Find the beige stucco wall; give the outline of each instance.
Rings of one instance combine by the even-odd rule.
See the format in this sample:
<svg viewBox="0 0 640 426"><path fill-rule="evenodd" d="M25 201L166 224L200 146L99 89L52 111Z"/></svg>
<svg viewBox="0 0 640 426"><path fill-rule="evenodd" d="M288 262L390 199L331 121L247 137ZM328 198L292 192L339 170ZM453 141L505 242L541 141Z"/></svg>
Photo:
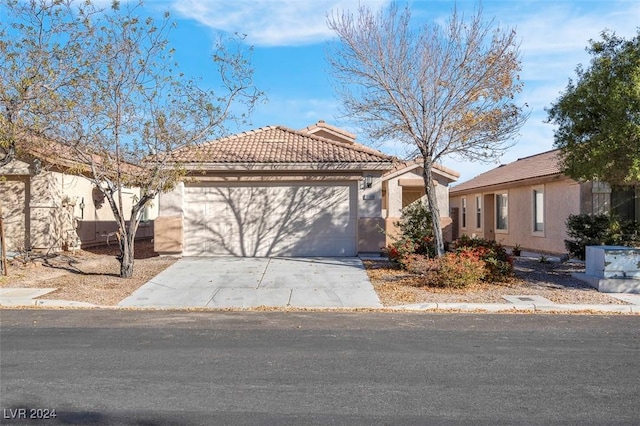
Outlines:
<svg viewBox="0 0 640 426"><path fill-rule="evenodd" d="M490 232L495 231L495 240L507 246L521 245L522 249L542 252L557 253L566 253L564 241L567 237L565 219L571 214L580 214L581 202L580 185L572 180L564 178L545 182L534 182L530 184L512 187L495 191L480 193L471 193L464 195L467 199L467 229L460 229L460 235L482 238L491 238ZM495 230L495 218L493 212L494 206L483 206L482 228L475 228L475 195L481 195L484 203L488 195L505 192L508 194L508 227L507 231ZM544 189L544 232L534 232L533 225L534 216L533 209L533 192L535 188ZM450 200L450 208L458 208L458 224L462 226L462 196L452 196ZM483 216L487 210L491 211L491 217ZM487 229L487 224L491 225L491 229Z"/></svg>
<svg viewBox="0 0 640 426"><path fill-rule="evenodd" d="M183 219L181 215L176 216L161 216L155 219L154 224L154 250L161 255L168 254L180 254L183 250Z"/></svg>
<svg viewBox="0 0 640 426"><path fill-rule="evenodd" d="M358 182L358 191L357 202L358 206L357 249L359 253L372 252L379 252L385 246L384 221L382 215L382 171L363 172L363 179ZM370 176L372 180L372 184L371 188L367 188L365 184L365 176Z"/></svg>
<svg viewBox="0 0 640 426"><path fill-rule="evenodd" d="M63 197L68 198L76 223L76 231L84 247L103 244L108 242L113 243L117 241L115 234L118 228L111 208L108 202L101 192L95 188L93 183L86 177L55 172L57 182ZM151 238L153 234L153 220L157 215L158 208L156 200L147 208L146 220L141 223L136 234L136 238ZM140 190L136 188L126 188L122 191L123 213L125 220L129 218L133 203L140 197ZM84 203L84 210L80 207Z"/></svg>
<svg viewBox="0 0 640 426"><path fill-rule="evenodd" d="M110 233L117 229L113 214L107 202L100 203L98 192L88 178L45 169L34 175L27 163L16 160L0 170L0 206L11 206L11 213L4 212L6 217L11 216L5 228L9 250L22 250L29 248L36 250L58 250L62 248L76 247L81 239L82 245L87 246L105 243ZM139 196L139 190L124 190L123 195L124 211L129 214L134 196ZM141 224L137 237L152 237L152 222ZM157 203L149 209L148 219L153 219L157 214ZM84 211L79 207L84 200Z"/></svg>
<svg viewBox="0 0 640 426"><path fill-rule="evenodd" d="M403 193L410 193L409 198L414 199L414 192L419 191L425 201L423 179L420 168L415 169L390 178L386 180L387 204L386 208L383 212L385 220L386 239L385 244L389 244L394 241L394 237L398 235L398 228L393 224L400 219L402 208L404 207L403 198ZM451 229L451 221L449 217L449 180L434 173L434 180L436 184L436 194L443 232L445 240L450 239Z"/></svg>
<svg viewBox="0 0 640 426"><path fill-rule="evenodd" d="M3 219L5 236L6 240L5 245L8 251L20 250L29 245L27 231L28 219L25 215L25 201L28 197L28 189L29 191L28 178L25 176L9 176L0 179L0 208Z"/></svg>

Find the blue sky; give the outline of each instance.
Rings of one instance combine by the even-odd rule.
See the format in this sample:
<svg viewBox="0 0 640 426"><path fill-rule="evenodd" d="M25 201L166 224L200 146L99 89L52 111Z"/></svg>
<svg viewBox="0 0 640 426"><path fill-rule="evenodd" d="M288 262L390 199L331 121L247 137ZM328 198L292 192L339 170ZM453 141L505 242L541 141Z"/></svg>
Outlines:
<svg viewBox="0 0 640 426"><path fill-rule="evenodd" d="M254 46L253 62L256 86L268 96L268 102L258 106L252 117L253 125L233 131L241 131L268 125L282 125L298 130L321 119L352 131L356 130L353 124L340 117L340 105L334 94L325 55L326 42L334 37L326 24L326 14L332 10L358 8L358 0L147 0L145 6L151 14L168 9L178 24L170 37L182 70L190 76L202 76L204 85L215 85L215 71L210 60L214 42L221 32L247 34L246 43ZM631 38L640 24L640 2L608 0L598 1L580 0L512 1L484 0L483 5L485 19L494 18L498 26L515 28L521 42L523 91L517 99L522 103L527 103L531 109L531 116L521 131L516 144L499 162L505 163L553 148L553 126L544 122L546 115L544 109L556 100L570 78L574 77L577 64L589 65L589 55L584 51L589 39L598 38L601 30L608 29L625 38ZM443 21L449 16L453 1L415 0L409 2L414 22ZM460 183L498 164L466 163L449 159L444 161L445 165L461 173ZM392 141L375 147L386 153L402 156L405 149ZM458 10L470 14L478 3L471 1L458 0ZM388 0L361 0L363 4L376 8L388 5ZM369 144L361 134L357 139L360 143ZM101 4L108 4L109 0L100 0Z"/></svg>

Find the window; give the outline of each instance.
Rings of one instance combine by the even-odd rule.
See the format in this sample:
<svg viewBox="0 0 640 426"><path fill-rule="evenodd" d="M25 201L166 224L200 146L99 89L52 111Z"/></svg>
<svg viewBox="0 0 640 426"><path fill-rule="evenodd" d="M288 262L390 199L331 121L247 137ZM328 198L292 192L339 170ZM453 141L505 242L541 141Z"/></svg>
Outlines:
<svg viewBox="0 0 640 426"><path fill-rule="evenodd" d="M611 190L610 186L608 184L595 180L592 185L592 214L604 214L609 213L610 208Z"/></svg>
<svg viewBox="0 0 640 426"><path fill-rule="evenodd" d="M539 233L544 232L544 187L538 187L533 190L533 231Z"/></svg>
<svg viewBox="0 0 640 426"><path fill-rule="evenodd" d="M495 194L496 204L496 230L506 231L508 228L508 196L505 192L501 194Z"/></svg>
<svg viewBox="0 0 640 426"><path fill-rule="evenodd" d="M466 229L466 211L467 205L466 201L467 201L465 197L464 196L461 200L461 220L462 228L465 229Z"/></svg>
<svg viewBox="0 0 640 426"><path fill-rule="evenodd" d="M640 188L631 187L629 188L613 188L611 194L611 212L618 216L619 220L626 221L640 220Z"/></svg>
<svg viewBox="0 0 640 426"><path fill-rule="evenodd" d="M475 197L476 217L476 228L478 229L482 228L482 213L481 196L477 196Z"/></svg>
<svg viewBox="0 0 640 426"><path fill-rule="evenodd" d="M150 206L145 206L143 209L141 216L141 222L146 222L150 220Z"/></svg>

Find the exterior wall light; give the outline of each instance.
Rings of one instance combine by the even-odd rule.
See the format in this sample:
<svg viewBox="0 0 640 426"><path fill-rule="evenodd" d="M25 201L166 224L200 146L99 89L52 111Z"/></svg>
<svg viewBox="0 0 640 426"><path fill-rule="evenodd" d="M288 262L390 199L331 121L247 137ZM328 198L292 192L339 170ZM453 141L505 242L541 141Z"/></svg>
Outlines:
<svg viewBox="0 0 640 426"><path fill-rule="evenodd" d="M371 175L366 175L364 179L364 184L365 188L371 188L372 186L373 179Z"/></svg>

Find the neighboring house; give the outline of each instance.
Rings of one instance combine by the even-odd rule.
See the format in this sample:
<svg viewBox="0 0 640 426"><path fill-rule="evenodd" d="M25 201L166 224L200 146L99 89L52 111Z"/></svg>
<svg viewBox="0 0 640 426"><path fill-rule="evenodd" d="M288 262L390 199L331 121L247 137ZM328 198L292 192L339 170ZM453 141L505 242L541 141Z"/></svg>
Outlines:
<svg viewBox="0 0 640 426"><path fill-rule="evenodd" d="M187 256L217 255L262 256L351 256L365 252L379 252L386 243L384 229L388 218L398 216L399 203L388 201L389 194L402 199L403 187L386 175L398 163L395 158L357 143L353 134L321 121L299 131L280 126L270 126L213 141L203 145L177 151L175 155L176 161L183 162L190 173L188 178L170 193L161 194L159 216L156 221L154 242L159 253L177 253Z"/></svg>
<svg viewBox="0 0 640 426"><path fill-rule="evenodd" d="M564 175L559 165L557 149L521 159L498 167L450 189L450 211L455 223L454 238L464 235L495 240L508 246L521 245L523 249L553 253L565 253L566 221L569 215L582 213L595 214L613 211L625 219L640 218L640 190L611 190L608 185L597 182L578 182Z"/></svg>
<svg viewBox="0 0 640 426"><path fill-rule="evenodd" d="M4 221L6 245L8 251L19 252L27 250L46 251L53 251L104 244L109 237L112 244L115 240L114 234L117 226L110 208L102 194L87 178L72 170L79 170L78 164L63 154L66 150L60 145L50 141L45 148L32 149L24 146L19 147L17 157L4 167L0 167L0 207ZM151 238L153 234L153 223L149 220L154 218L156 207L149 208L137 236ZM123 198L125 212L130 211L133 198L139 196L139 189L124 189Z"/></svg>

